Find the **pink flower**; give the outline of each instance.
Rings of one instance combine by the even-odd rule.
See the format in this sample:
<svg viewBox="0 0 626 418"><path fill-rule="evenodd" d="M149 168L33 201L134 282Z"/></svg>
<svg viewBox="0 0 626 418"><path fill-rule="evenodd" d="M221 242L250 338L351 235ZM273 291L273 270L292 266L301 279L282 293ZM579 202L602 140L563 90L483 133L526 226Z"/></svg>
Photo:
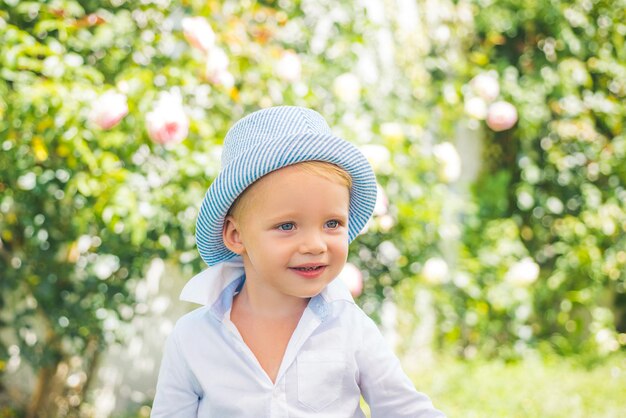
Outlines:
<svg viewBox="0 0 626 418"><path fill-rule="evenodd" d="M183 109L180 99L170 94L163 94L155 106L152 112L149 112L146 117L146 121L148 134L153 142L163 145L170 145L179 143L187 137L189 125L189 121Z"/></svg>
<svg viewBox="0 0 626 418"><path fill-rule="evenodd" d="M235 83L234 75L228 71L222 71L215 74L210 80L214 84L223 86L228 89L233 87Z"/></svg>
<svg viewBox="0 0 626 418"><path fill-rule="evenodd" d="M488 102L495 100L498 96L500 91L498 80L492 75L488 73L482 73L474 77L470 82L470 84L475 93L483 99Z"/></svg>
<svg viewBox="0 0 626 418"><path fill-rule="evenodd" d="M361 272L356 266L351 263L346 263L343 269L337 277L347 286L353 297L357 297L362 293L363 287L363 277Z"/></svg>
<svg viewBox="0 0 626 418"><path fill-rule="evenodd" d="M503 101L499 101L492 104L489 108L486 123L491 129L497 132L503 131L509 129L514 126L518 119L518 115L515 107L510 103Z"/></svg>
<svg viewBox="0 0 626 418"><path fill-rule="evenodd" d="M128 113L127 99L125 95L112 90L110 90L102 95L94 102L88 119L102 129L110 129L119 123Z"/></svg>
<svg viewBox="0 0 626 418"><path fill-rule="evenodd" d="M195 47L206 53L208 53L214 45L215 41L215 35L210 25L206 19L202 17L186 17L182 19L183 33L188 42Z"/></svg>
<svg viewBox="0 0 626 418"><path fill-rule="evenodd" d="M207 58L205 70L205 76L211 83L225 86L226 87L232 87L234 84L234 78L230 72L228 71L229 59L225 52L222 48L216 47L211 50Z"/></svg>

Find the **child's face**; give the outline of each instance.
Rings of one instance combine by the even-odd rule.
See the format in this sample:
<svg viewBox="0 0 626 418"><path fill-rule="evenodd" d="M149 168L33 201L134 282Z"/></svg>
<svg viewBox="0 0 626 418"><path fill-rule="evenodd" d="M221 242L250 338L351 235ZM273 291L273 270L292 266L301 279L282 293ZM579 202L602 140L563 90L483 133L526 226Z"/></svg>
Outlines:
<svg viewBox="0 0 626 418"><path fill-rule="evenodd" d="M308 298L316 295L340 273L347 259L348 242L349 191L347 187L317 175L302 171L296 166L287 167L267 175L254 184L249 192L249 204L236 220L231 217L227 218L224 235L227 246L243 257L247 281L254 286L287 298ZM316 267L313 271L304 271L303 267Z"/></svg>

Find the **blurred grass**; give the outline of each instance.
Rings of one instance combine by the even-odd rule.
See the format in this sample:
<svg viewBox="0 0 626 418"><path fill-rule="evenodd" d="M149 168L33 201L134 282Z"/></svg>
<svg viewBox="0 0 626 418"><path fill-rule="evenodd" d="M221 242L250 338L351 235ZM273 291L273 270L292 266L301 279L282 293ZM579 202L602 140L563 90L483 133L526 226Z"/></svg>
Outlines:
<svg viewBox="0 0 626 418"><path fill-rule="evenodd" d="M439 359L435 368L420 373L413 379L419 390L429 395L435 405L451 418L524 418L528 417L557 418L621 418L626 417L626 354L620 354L590 369L570 359L528 359L517 363L507 364L501 361L478 361L466 362L448 359Z"/></svg>

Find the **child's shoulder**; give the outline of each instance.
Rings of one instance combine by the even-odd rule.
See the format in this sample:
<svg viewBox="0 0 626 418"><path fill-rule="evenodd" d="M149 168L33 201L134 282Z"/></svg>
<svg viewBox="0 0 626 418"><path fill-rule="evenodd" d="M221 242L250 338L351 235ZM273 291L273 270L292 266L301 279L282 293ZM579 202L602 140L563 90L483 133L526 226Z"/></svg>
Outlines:
<svg viewBox="0 0 626 418"><path fill-rule="evenodd" d="M375 322L354 302L349 303L344 301L335 301L333 304L333 310L335 318L339 320L342 325L351 329L356 332L366 332L370 330L372 326L376 327Z"/></svg>
<svg viewBox="0 0 626 418"><path fill-rule="evenodd" d="M210 311L208 306L201 306L179 317L176 321L173 332L179 334L196 333L200 327L207 326L210 321Z"/></svg>

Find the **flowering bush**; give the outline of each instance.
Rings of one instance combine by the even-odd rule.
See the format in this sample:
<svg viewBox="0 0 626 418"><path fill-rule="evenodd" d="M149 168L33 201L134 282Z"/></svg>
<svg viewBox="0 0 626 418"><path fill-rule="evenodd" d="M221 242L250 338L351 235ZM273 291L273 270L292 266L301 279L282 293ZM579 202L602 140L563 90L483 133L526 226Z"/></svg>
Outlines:
<svg viewBox="0 0 626 418"><path fill-rule="evenodd" d="M498 95L494 81L483 78L484 70L470 82L473 93L488 101L498 99L487 107L486 124L493 132L486 131L484 173L474 187L474 202L467 212L462 255L457 269L471 278L466 285L450 290L456 301L455 309L443 314L451 320L448 335L463 336L465 353L476 353L475 347L503 356L518 356L530 347L540 347L562 353L608 354L626 345L625 289L626 277L626 205L625 138L623 133L626 60L621 42L625 31L623 20L624 2L573 2L509 1L481 6L475 20L476 37L471 46L473 57L501 82Z"/></svg>

